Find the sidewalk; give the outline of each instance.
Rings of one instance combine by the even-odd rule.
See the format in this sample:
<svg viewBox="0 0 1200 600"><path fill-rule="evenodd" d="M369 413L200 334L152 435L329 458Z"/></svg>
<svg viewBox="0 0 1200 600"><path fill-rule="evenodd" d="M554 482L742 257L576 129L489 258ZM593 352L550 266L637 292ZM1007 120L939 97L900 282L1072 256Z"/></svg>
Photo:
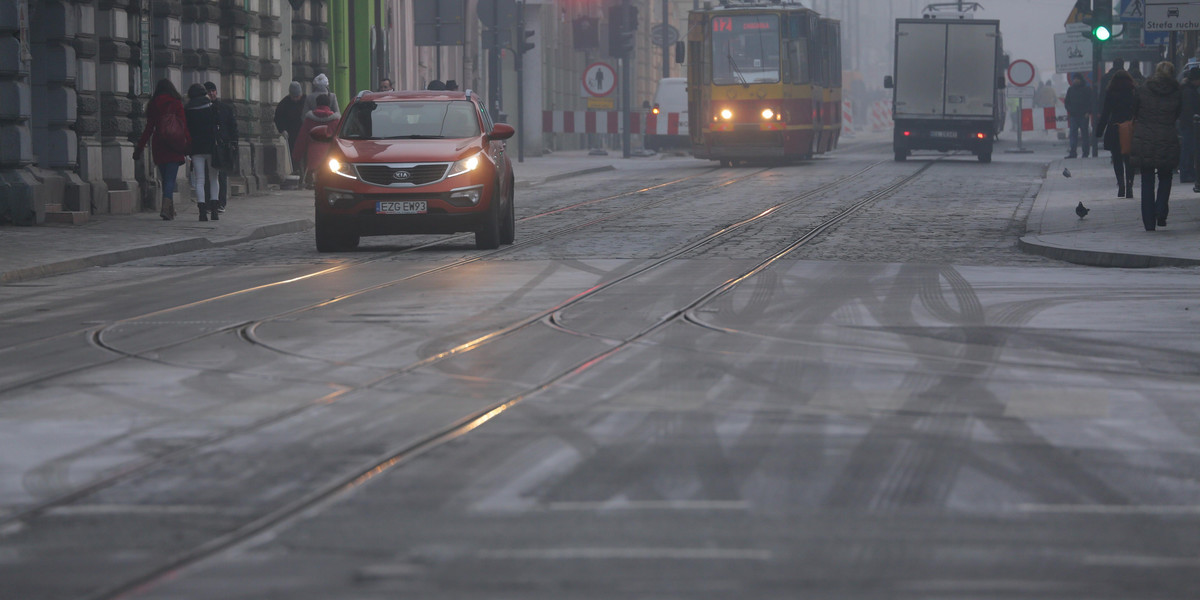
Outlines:
<svg viewBox="0 0 1200 600"><path fill-rule="evenodd" d="M30 227L0 226L0 284L20 282L79 270L90 267L112 265L139 259L232 245L276 235L305 231L312 227L312 192L308 190L277 190L251 196L230 197L227 211L219 221L199 222L195 204L189 201L190 193L176 194L177 218L172 221L162 221L156 211L128 215L93 215L82 225L47 224ZM556 153L513 163L517 189L574 176L617 169L635 168L634 161L643 166L659 157L623 159L620 152L611 152L606 156L591 156L585 151Z"/></svg>
<svg viewBox="0 0 1200 600"><path fill-rule="evenodd" d="M1027 232L1018 242L1023 251L1069 262L1093 266L1134 268L1200 265L1200 194L1193 192L1191 183L1180 183L1176 174L1170 196L1168 226L1145 232L1140 213L1141 178L1139 173L1134 183L1134 198L1116 198L1116 179L1108 152L1102 152L1099 158L1059 159L1051 162L1027 223ZM1074 211L1081 201L1090 211L1085 218L1079 218ZM1064 167L1069 170L1071 177L1063 176Z"/></svg>
<svg viewBox="0 0 1200 600"><path fill-rule="evenodd" d="M0 284L20 282L97 266L111 265L144 258L237 244L276 235L305 231L312 227L311 191L297 190L231 197L227 216L220 221L198 222L194 203L177 200L178 218L164 223L155 212L126 215L94 215L83 225L43 225L31 227L0 226ZM1030 216L1026 235L1020 239L1020 247L1026 252L1086 265L1121 267L1185 266L1200 265L1200 194L1192 193L1190 184L1174 183L1168 227L1147 233L1141 225L1139 199L1116 199L1115 180L1106 152L1104 158L1053 160ZM623 159L618 151L605 156L590 156L585 150L532 157L514 165L517 189L589 173L654 167L658 160L692 160L667 156ZM1075 215L1075 207L1080 200L1092 211L1082 220ZM1072 178L1062 176L1064 166L1070 169ZM1140 180L1134 183L1140 193Z"/></svg>

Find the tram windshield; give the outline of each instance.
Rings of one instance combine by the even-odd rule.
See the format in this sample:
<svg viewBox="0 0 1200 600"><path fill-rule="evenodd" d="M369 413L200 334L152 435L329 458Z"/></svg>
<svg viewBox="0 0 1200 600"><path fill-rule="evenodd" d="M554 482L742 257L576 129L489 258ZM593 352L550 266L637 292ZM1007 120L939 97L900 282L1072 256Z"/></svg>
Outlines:
<svg viewBox="0 0 1200 600"><path fill-rule="evenodd" d="M780 81L779 16L772 14L720 16L712 18L712 53L713 83L719 85L762 83L776 83Z"/></svg>

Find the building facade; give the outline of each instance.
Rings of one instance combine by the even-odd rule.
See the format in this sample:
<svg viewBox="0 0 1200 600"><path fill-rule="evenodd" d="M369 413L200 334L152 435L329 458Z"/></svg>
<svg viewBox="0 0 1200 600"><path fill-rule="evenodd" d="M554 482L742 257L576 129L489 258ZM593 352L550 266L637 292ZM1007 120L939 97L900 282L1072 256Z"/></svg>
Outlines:
<svg viewBox="0 0 1200 600"><path fill-rule="evenodd" d="M530 52L513 52L517 34L506 38L497 70L491 72L479 4L494 0L0 0L0 225L44 223L48 215L124 214L158 210L160 196L157 174L148 157L136 162L131 156L144 125L144 109L158 80L168 78L184 94L191 83L215 82L221 98L232 103L239 122L241 169L229 180L234 193L251 193L282 180L290 171L284 139L273 125L274 108L294 80L308 91L316 74L325 73L344 107L358 91L376 88L381 77L389 77L397 89L422 89L433 79L450 80L485 96L493 89L500 90L495 103L519 132L522 151L533 157L550 150L588 147L592 142L579 136L542 133L542 110L587 110L580 79L590 62L608 60L606 44L582 47L572 35L573 22L586 17L607 28L607 7L618 0L527 0L510 4L525 12L523 40L535 44ZM682 25L692 0L634 1L640 8L637 50L633 61L633 108L652 98L661 70L661 56L651 43L651 27L665 17ZM452 6L462 14L462 43L441 46L419 45L417 29L431 2ZM499 80L494 89L489 83L489 71Z"/></svg>

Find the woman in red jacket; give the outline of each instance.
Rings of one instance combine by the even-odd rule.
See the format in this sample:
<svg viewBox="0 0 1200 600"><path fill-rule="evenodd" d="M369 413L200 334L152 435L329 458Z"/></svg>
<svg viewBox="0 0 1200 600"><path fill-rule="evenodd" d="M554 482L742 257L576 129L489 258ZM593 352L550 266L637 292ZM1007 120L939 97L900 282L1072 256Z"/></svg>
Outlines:
<svg viewBox="0 0 1200 600"><path fill-rule="evenodd" d="M316 100L316 108L306 113L303 118L302 126L296 140L292 155L302 158L305 170L301 180L307 188L313 187L313 175L327 156L331 142L323 142L310 139L309 133L314 127L324 125L336 125L341 117L340 113L333 111L330 106L330 100L328 94L320 94Z"/></svg>
<svg viewBox="0 0 1200 600"><path fill-rule="evenodd" d="M190 137L186 125L186 120L181 96L172 82L164 78L158 82L155 92L146 109L146 124L133 155L134 160L140 160L144 148L148 141L152 141L152 158L160 173L163 197L160 215L163 220L172 220L175 216L173 197L176 187L178 169L185 161L185 156L190 153Z"/></svg>

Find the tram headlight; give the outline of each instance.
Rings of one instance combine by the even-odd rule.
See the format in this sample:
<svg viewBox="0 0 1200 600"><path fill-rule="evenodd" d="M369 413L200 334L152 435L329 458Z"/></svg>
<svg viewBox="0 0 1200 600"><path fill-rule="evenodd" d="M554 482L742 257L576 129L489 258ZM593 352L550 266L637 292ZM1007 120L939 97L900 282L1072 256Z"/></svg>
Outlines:
<svg viewBox="0 0 1200 600"><path fill-rule="evenodd" d="M719 113L720 117L725 120L731 120L733 117L733 113L730 109L722 109Z"/></svg>
<svg viewBox="0 0 1200 600"><path fill-rule="evenodd" d="M774 118L775 112L771 108L767 108L762 111L761 115L764 120L770 120Z"/></svg>

